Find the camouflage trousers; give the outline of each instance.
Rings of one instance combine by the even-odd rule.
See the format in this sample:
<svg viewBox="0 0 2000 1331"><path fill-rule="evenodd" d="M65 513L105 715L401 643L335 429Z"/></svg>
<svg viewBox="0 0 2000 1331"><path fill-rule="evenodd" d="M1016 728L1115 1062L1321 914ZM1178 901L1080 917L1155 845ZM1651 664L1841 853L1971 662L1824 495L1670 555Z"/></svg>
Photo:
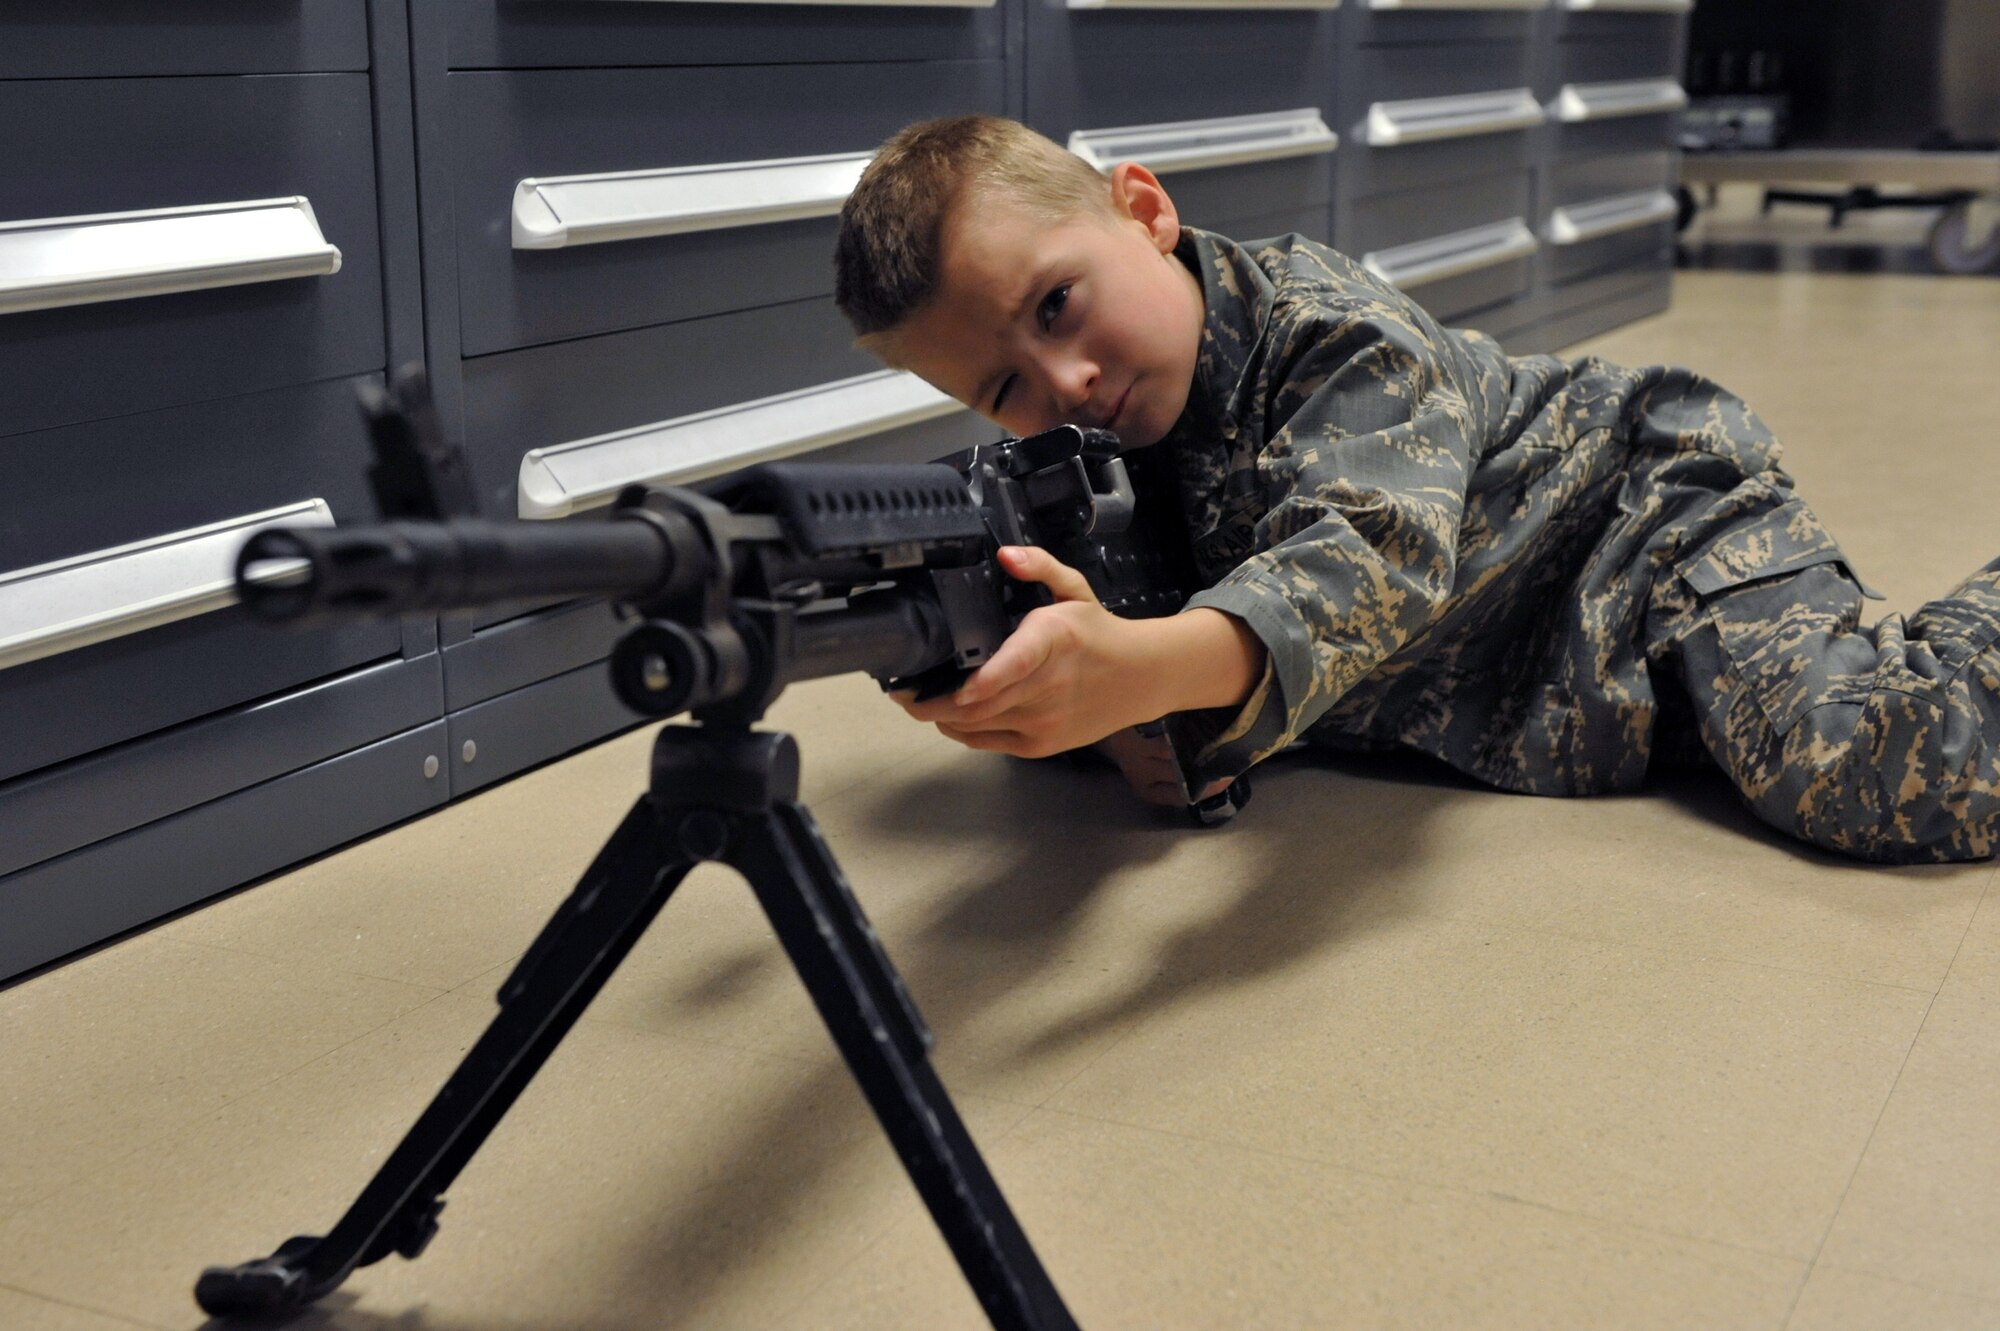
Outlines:
<svg viewBox="0 0 2000 1331"><path fill-rule="evenodd" d="M1647 612L1649 658L1655 668L1676 677L1691 702L1702 741L1760 818L1790 835L1840 853L1878 862L1909 863L1982 859L2000 852L2000 559L1906 618L1895 615L1861 626L1862 588L1801 499L1772 491L1777 506L1655 580Z"/></svg>

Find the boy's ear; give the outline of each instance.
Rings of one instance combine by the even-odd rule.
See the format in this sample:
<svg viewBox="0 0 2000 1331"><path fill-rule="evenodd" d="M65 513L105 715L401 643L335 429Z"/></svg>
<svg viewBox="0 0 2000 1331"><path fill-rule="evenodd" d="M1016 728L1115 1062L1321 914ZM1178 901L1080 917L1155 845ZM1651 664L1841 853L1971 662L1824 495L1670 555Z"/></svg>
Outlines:
<svg viewBox="0 0 2000 1331"><path fill-rule="evenodd" d="M1180 224L1177 211L1170 197L1155 175L1146 168L1134 162L1123 162L1114 167L1110 179L1113 203L1120 213L1137 221L1146 228L1156 248L1163 254L1172 252L1180 237Z"/></svg>

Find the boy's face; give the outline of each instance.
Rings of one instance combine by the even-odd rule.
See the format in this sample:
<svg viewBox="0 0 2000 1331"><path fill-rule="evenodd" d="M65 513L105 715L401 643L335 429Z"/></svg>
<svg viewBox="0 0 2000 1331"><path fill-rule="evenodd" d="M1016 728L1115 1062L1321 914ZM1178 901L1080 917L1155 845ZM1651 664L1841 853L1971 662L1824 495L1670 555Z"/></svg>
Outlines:
<svg viewBox="0 0 2000 1331"><path fill-rule="evenodd" d="M1157 180L1142 168L1124 163L1109 182L1118 217L1087 214L1052 222L1006 202L971 192L945 224L938 292L887 338L889 359L1020 436L1069 423L1114 430L1127 448L1154 444L1165 435L1183 410L1191 388L1205 316L1200 283L1171 253L1181 234L1177 214Z"/></svg>

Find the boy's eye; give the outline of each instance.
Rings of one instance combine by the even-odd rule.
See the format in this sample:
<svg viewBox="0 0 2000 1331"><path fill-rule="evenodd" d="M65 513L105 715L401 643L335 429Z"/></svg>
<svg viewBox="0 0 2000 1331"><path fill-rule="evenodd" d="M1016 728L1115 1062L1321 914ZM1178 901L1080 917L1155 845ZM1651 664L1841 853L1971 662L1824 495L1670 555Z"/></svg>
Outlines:
<svg viewBox="0 0 2000 1331"><path fill-rule="evenodd" d="M1043 329L1048 329L1065 308L1070 291L1068 283L1055 287L1041 302L1037 312L1039 321Z"/></svg>

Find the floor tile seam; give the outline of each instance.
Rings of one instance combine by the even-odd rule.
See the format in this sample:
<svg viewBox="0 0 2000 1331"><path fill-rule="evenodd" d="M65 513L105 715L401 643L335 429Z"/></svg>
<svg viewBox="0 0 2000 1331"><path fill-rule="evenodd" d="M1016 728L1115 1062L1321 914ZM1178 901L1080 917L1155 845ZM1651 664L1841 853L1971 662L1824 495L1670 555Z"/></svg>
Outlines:
<svg viewBox="0 0 2000 1331"><path fill-rule="evenodd" d="M1869 1132L1856 1155L1840 1196L1831 1211L1808 1266L1808 1275L1817 1268L1826 1245L1837 1224L1856 1179L1891 1104L1937 1001L1935 994L1929 1003L1893 1080L1883 1098ZM1787 1326L1791 1322L1804 1288L1803 1283L1786 1318Z"/></svg>
<svg viewBox="0 0 2000 1331"><path fill-rule="evenodd" d="M1989 1305L2000 1311L2000 1297L1989 1292L1914 1280L1904 1275L1860 1264L1840 1262L1823 1264L1815 1263L1815 1271L1821 1267L1831 1272L1861 1275L1914 1289L1955 1298L1963 1298Z"/></svg>
<svg viewBox="0 0 2000 1331"><path fill-rule="evenodd" d="M146 1328L150 1331L175 1331L169 1324L136 1320L123 1314L113 1312L66 1298L49 1295L0 1279L0 1289L42 1302L73 1309L136 1327Z"/></svg>
<svg viewBox="0 0 2000 1331"><path fill-rule="evenodd" d="M1162 1128L1065 1109L1042 1106L1039 1111L1163 1137L1251 1153L1272 1159L1307 1164L1388 1182L1402 1183L1464 1197L1522 1206L1590 1224L1616 1227L1669 1239L1741 1253L1796 1265L1804 1275L1808 1268L1808 1259L1799 1254L1646 1224L1625 1217L1601 1215L1488 1188L1470 1187L1420 1175L1375 1169L1319 1156L1277 1150L1254 1144Z"/></svg>

